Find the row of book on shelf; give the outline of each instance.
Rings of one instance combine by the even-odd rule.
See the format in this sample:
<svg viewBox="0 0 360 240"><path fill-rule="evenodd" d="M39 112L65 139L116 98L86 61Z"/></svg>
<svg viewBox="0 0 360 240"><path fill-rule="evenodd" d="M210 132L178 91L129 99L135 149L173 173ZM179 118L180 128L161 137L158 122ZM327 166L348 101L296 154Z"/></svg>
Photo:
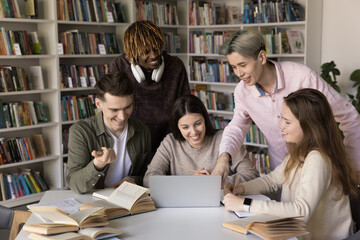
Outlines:
<svg viewBox="0 0 360 240"><path fill-rule="evenodd" d="M236 83L240 82L240 78L237 77L230 66L228 62L216 59L210 59L203 57L193 57L192 60L191 76L194 81L207 82L213 82L232 83Z"/></svg>
<svg viewBox="0 0 360 240"><path fill-rule="evenodd" d="M264 33L263 35L267 54L285 54L289 53L296 54L304 54L304 42L303 37L301 31L293 30L283 30L278 28L277 30L271 29L270 33ZM220 48L223 44L235 31L217 31L211 32L191 31L189 35L189 53L202 54L219 54Z"/></svg>
<svg viewBox="0 0 360 240"><path fill-rule="evenodd" d="M2 0L4 1L0 1L0 18L38 18L38 5L37 0Z"/></svg>
<svg viewBox="0 0 360 240"><path fill-rule="evenodd" d="M267 142L265 137L261 130L254 124L252 124L246 136L245 141L248 142L259 144L267 145Z"/></svg>
<svg viewBox="0 0 360 240"><path fill-rule="evenodd" d="M79 32L76 28L75 30L71 30L64 32L59 33L59 43L62 47L62 50L61 54L81 54L79 55L86 54L119 54L120 52L119 44L118 44L115 33L97 33Z"/></svg>
<svg viewBox="0 0 360 240"><path fill-rule="evenodd" d="M48 190L49 188L47 184L38 171L33 171L29 169L20 169L15 173L0 173L0 187L1 193L0 197L2 201L11 199L15 199L21 197L36 193L39 193Z"/></svg>
<svg viewBox="0 0 360 240"><path fill-rule="evenodd" d="M304 9L300 4L293 0L275 0L273 1L261 0L245 2L243 9L239 4L235 5L227 5L222 2L210 2L194 0L189 3L189 25L205 25L228 24L238 24L261 23L280 22L303 21L305 17Z"/></svg>
<svg viewBox="0 0 360 240"><path fill-rule="evenodd" d="M123 7L120 2L116 2L108 0L57 0L57 20L72 21L99 22L107 22L111 23L115 22L119 22L121 23L126 22L126 17L124 12Z"/></svg>
<svg viewBox="0 0 360 240"><path fill-rule="evenodd" d="M20 91L35 90L44 89L44 84L41 66L29 66L28 71L21 67L11 66L0 66L0 92L7 92Z"/></svg>
<svg viewBox="0 0 360 240"><path fill-rule="evenodd" d="M271 171L269 160L269 157L266 150L262 149L260 149L250 150L248 147L249 157L252 161L253 161L256 168L259 172L260 177L261 176L270 173Z"/></svg>
<svg viewBox="0 0 360 240"><path fill-rule="evenodd" d="M278 0L274 1L260 0L255 2L249 2L244 4L244 8L242 16L243 20L243 23L247 24L250 23L263 23L278 22L282 22L305 21L305 12L303 7L297 2L293 0Z"/></svg>
<svg viewBox="0 0 360 240"><path fill-rule="evenodd" d="M45 108L44 104L40 101L35 102L31 101L13 102L3 103L3 99L0 99L0 128L8 128L35 125L39 123L43 123L48 122L48 115Z"/></svg>
<svg viewBox="0 0 360 240"><path fill-rule="evenodd" d="M0 37L0 55L33 55L44 54L42 45L39 40L38 33L35 31L29 32L25 30L6 30L3 26L0 29L1 32Z"/></svg>
<svg viewBox="0 0 360 240"><path fill-rule="evenodd" d="M191 94L196 96L202 101L204 105L207 110L226 110L227 102L224 93L221 92L211 91L197 90L199 91L193 90L191 90Z"/></svg>
<svg viewBox="0 0 360 240"><path fill-rule="evenodd" d="M166 52L173 53L180 53L181 47L181 39L180 35L172 32L164 32L164 49Z"/></svg>
<svg viewBox="0 0 360 240"><path fill-rule="evenodd" d="M220 48L226 40L230 38L232 34L237 31L231 30L227 30L229 31L213 31L209 32L195 31L191 31L189 34L189 53L204 54L219 54Z"/></svg>
<svg viewBox="0 0 360 240"><path fill-rule="evenodd" d="M66 95L68 96L62 96L61 99L62 121L68 121L79 120L88 118L97 114L97 109L95 105L95 96L93 95L81 96L72 96Z"/></svg>
<svg viewBox="0 0 360 240"><path fill-rule="evenodd" d="M44 140L42 134L32 134L31 137L0 138L0 165L9 164L19 162L23 162L33 160L37 158L43 157L47 156L47 152Z"/></svg>
<svg viewBox="0 0 360 240"><path fill-rule="evenodd" d="M61 88L65 88L88 87L94 87L97 81L99 81L108 71L108 64L88 65L68 65L60 64L61 82Z"/></svg>
<svg viewBox="0 0 360 240"><path fill-rule="evenodd" d="M216 129L223 129L230 123L231 119L227 119L222 116L215 115L211 114L209 114L209 117L213 127Z"/></svg>
<svg viewBox="0 0 360 240"><path fill-rule="evenodd" d="M174 4L164 3L145 1L136 1L136 17L137 21L146 20L148 20L154 22L158 25L179 25L179 22L177 10L177 6Z"/></svg>
<svg viewBox="0 0 360 240"><path fill-rule="evenodd" d="M300 31L292 30L288 30L284 31L280 31L277 33L264 34L265 45L267 54L303 54L304 52L304 42L302 34Z"/></svg>

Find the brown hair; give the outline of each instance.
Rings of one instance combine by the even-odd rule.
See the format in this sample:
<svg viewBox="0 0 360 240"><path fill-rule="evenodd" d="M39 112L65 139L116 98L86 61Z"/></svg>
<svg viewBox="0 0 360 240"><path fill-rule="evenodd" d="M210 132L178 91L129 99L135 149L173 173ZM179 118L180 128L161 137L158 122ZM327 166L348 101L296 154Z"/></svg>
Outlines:
<svg viewBox="0 0 360 240"><path fill-rule="evenodd" d="M127 58L130 62L133 59L138 59L138 57L148 52L153 51L159 55L162 53L164 46L164 37L162 32L160 28L154 23L150 21L137 21L130 25L127 29L124 34L124 50Z"/></svg>
<svg viewBox="0 0 360 240"><path fill-rule="evenodd" d="M211 136L215 134L216 130L212 126L208 113L204 105L201 100L197 97L193 95L186 95L179 97L175 102L171 114L169 123L174 137L176 140L185 141L185 139L182 135L178 127L178 121L185 115L189 113L197 113L202 115L205 121L206 133L207 136Z"/></svg>
<svg viewBox="0 0 360 240"><path fill-rule="evenodd" d="M124 72L117 72L113 73L106 74L96 83L95 87L97 95L97 96L100 100L105 101L104 97L105 93L108 93L114 96L127 96L133 94L134 88L133 84L132 82Z"/></svg>
<svg viewBox="0 0 360 240"><path fill-rule="evenodd" d="M289 108L293 114L298 120L303 132L303 139L298 143L294 143L288 144L288 148L290 157L289 161L285 167L284 173L285 175L285 182L289 180L289 176L292 169L296 168L296 171L302 166L306 157L310 151L315 150L319 151L327 162L328 161L331 167L332 175L331 183L338 188L339 191L346 195L350 193L356 193L356 183L354 174L347 159L347 155L343 143L340 131L334 117L331 107L326 98L320 91L314 89L306 88L292 93L284 98L284 102Z"/></svg>

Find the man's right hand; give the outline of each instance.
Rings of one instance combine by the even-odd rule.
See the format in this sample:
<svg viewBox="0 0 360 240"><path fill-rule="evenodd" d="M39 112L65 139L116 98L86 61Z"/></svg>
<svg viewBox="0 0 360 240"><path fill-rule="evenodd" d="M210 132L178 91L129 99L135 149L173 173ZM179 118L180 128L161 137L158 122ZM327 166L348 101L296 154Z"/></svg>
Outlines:
<svg viewBox="0 0 360 240"><path fill-rule="evenodd" d="M223 185L228 175L230 169L229 166L230 156L227 152L223 152L219 157L217 161L217 163L214 169L211 174L212 175L220 175L222 178L222 185Z"/></svg>
<svg viewBox="0 0 360 240"><path fill-rule="evenodd" d="M100 151L93 150L91 154L94 158L93 163L95 167L98 171L102 171L106 165L112 163L116 158L114 150L111 148L102 147L102 152Z"/></svg>

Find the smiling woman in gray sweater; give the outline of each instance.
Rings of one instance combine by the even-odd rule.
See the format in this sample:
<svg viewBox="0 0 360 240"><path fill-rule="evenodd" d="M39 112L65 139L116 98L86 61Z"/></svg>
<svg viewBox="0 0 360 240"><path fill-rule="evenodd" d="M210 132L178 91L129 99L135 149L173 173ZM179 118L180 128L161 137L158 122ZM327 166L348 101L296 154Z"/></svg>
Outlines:
<svg viewBox="0 0 360 240"><path fill-rule="evenodd" d="M170 125L173 133L168 134L161 143L149 166L144 178L144 186L149 187L149 177L153 175L209 175L215 166L218 155L219 146L223 131L214 129L211 124L208 114L201 100L192 95L187 95L179 98L175 103L170 118ZM251 180L257 177L258 173L252 161L250 161L248 154L244 146L242 146L240 151L232 160L231 172L226 181L233 181L235 174L239 175L239 182Z"/></svg>

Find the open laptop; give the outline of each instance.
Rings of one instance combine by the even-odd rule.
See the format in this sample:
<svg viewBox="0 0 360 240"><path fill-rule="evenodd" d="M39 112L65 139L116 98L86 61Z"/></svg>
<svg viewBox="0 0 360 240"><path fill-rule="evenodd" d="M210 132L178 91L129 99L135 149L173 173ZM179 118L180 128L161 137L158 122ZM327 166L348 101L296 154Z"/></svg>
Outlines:
<svg viewBox="0 0 360 240"><path fill-rule="evenodd" d="M221 175L201 175L179 176L172 176L150 176L149 180L150 190L150 197L154 200L156 207L216 207L220 205L221 185Z"/></svg>

